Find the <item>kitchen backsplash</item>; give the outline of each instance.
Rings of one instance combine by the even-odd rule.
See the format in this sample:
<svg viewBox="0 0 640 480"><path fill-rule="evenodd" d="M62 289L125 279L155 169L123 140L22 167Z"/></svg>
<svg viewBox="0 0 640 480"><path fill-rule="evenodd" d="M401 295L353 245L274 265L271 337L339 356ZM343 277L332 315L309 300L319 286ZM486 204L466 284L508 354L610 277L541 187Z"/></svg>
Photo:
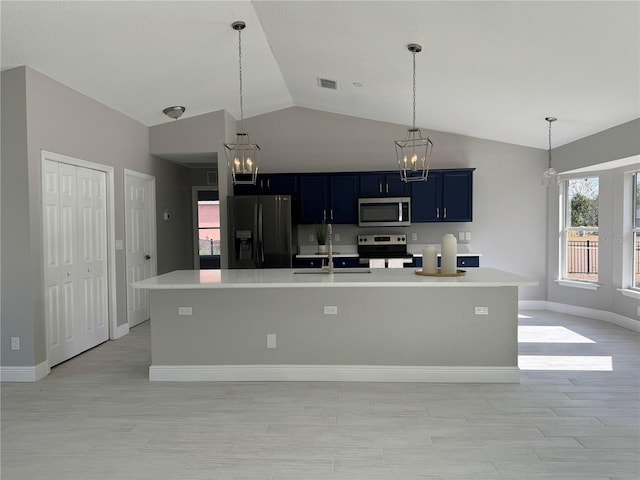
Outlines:
<svg viewBox="0 0 640 480"><path fill-rule="evenodd" d="M361 228L355 225L333 225L333 232L334 236L333 241L333 245L346 245L353 246L357 245L357 234L369 234L376 233L385 234L389 233L394 234L399 233L406 234L408 246L414 245L433 244L439 244L443 235L449 233L453 234L458 240L458 244L470 244L471 240L459 240L459 232L470 232L472 240L473 238L473 230L470 228L472 223L420 223L405 227L395 227ZM317 245L315 234L316 229L316 225L298 225L298 240L301 247L304 246Z"/></svg>

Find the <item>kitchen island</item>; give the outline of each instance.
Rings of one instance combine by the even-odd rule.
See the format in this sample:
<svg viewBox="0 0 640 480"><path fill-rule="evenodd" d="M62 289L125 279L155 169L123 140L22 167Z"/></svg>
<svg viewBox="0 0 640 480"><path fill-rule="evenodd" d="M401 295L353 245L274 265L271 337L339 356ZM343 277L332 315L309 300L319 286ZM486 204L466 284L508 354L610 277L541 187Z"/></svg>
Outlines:
<svg viewBox="0 0 640 480"><path fill-rule="evenodd" d="M431 277L416 275L413 269L375 269L368 273L352 273L344 269L330 273L310 273L309 269L213 270L177 271L144 280L132 286L150 290L152 362L149 372L149 380L166 381L395 381L420 382L519 382L517 334L517 314L518 288L538 283L510 273L490 268L475 268L458 277Z"/></svg>

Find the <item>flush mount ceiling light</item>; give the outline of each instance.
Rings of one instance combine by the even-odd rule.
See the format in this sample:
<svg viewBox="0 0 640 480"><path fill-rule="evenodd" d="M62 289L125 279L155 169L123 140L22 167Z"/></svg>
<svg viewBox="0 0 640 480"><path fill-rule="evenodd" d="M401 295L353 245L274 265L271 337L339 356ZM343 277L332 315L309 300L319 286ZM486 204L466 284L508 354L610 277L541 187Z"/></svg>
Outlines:
<svg viewBox="0 0 640 480"><path fill-rule="evenodd" d="M416 53L421 52L422 46L418 44L409 44L407 47L412 54L413 62L413 115L412 128L408 129L406 139L395 141L396 152L401 179L405 182L418 181L426 181L429 168L430 158L433 145L432 141L428 137L424 138L421 131L415 126L416 94L416 64L415 59Z"/></svg>
<svg viewBox="0 0 640 480"><path fill-rule="evenodd" d="M231 24L232 29L238 32L239 79L240 115L240 119L235 143L226 143L224 144L228 165L231 172L234 185L245 184L256 184L260 151L260 147L256 144L251 143L248 134L244 131L243 118L243 99L242 76L242 60L241 33L246 25L244 21L237 21Z"/></svg>
<svg viewBox="0 0 640 480"><path fill-rule="evenodd" d="M549 187L554 184L560 184L560 180L557 173L554 168L552 168L551 138L551 127L552 123L558 119L554 117L546 117L545 119L548 123L548 136L549 140L548 157L548 167L543 173L541 181L541 185Z"/></svg>
<svg viewBox="0 0 640 480"><path fill-rule="evenodd" d="M184 106L172 106L164 109L163 108L163 113L169 117L175 120L176 120L182 116L182 115L185 111L186 110Z"/></svg>

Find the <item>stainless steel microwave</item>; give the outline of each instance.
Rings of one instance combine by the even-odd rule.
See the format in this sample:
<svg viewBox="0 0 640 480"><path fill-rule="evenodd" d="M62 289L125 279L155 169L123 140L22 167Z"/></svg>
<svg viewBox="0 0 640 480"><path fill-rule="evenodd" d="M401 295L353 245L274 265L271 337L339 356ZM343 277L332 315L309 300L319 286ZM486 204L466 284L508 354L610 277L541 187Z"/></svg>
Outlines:
<svg viewBox="0 0 640 480"><path fill-rule="evenodd" d="M409 197L388 197L384 198L358 198L358 225L361 227L369 227L409 226L411 223L411 203Z"/></svg>

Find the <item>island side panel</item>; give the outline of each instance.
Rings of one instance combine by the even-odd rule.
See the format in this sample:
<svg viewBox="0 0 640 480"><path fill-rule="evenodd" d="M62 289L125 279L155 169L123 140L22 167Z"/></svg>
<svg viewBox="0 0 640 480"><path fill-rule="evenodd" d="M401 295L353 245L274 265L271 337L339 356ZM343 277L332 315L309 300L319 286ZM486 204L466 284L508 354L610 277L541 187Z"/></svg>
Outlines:
<svg viewBox="0 0 640 480"><path fill-rule="evenodd" d="M361 287L342 288L333 286L313 288L229 288L190 290L151 290L152 366L204 365L371 365L501 367L517 367L517 287L469 287L461 288L441 287ZM277 334L276 349L267 349L267 334ZM192 307L192 316L178 316L178 307ZM489 315L474 315L474 306L488 307ZM324 306L337 306L337 315L324 314Z"/></svg>

